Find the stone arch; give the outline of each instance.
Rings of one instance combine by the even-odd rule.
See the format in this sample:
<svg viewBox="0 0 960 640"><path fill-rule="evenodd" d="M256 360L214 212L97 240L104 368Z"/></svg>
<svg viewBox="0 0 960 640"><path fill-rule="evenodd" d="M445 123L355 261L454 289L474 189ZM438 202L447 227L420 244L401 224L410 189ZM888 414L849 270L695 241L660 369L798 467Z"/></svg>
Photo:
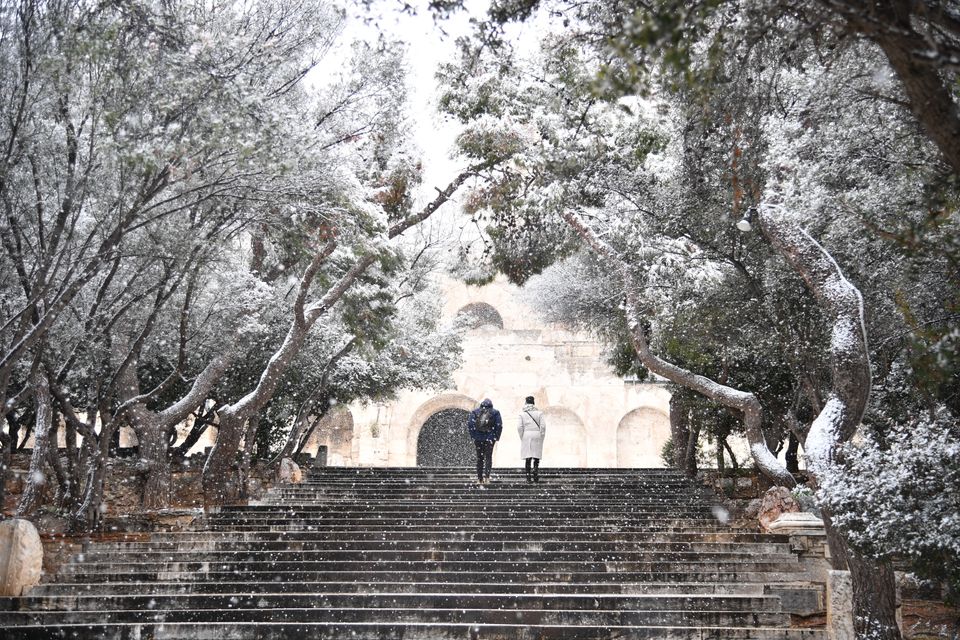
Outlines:
<svg viewBox="0 0 960 640"><path fill-rule="evenodd" d="M587 449L588 441L586 428L578 415L570 409L560 406L551 406L542 409L546 419L546 435L541 466L546 467L566 467L581 468L587 466Z"/></svg>
<svg viewBox="0 0 960 640"><path fill-rule="evenodd" d="M663 467L664 463L661 457L661 451L670 434L669 416L662 411L648 407L639 407L626 414L621 420L617 429L617 466L624 468Z"/></svg>
<svg viewBox="0 0 960 640"><path fill-rule="evenodd" d="M304 452L316 456L321 446L326 448L326 463L330 466L342 466L352 464L353 460L353 445L355 425L353 415L347 406L338 404L330 409L326 415L321 418L314 431L304 448Z"/></svg>
<svg viewBox="0 0 960 640"><path fill-rule="evenodd" d="M466 329L476 329L487 325L491 325L499 329L503 329L504 325L503 318L497 309L488 303L482 302L474 302L466 305L459 309L456 315L456 320L462 320Z"/></svg>
<svg viewBox="0 0 960 640"><path fill-rule="evenodd" d="M409 464L416 464L417 447L421 430L423 426L432 415L446 409L456 409L471 411L478 406L479 402L465 395L454 393L445 393L430 399L420 405L411 417L407 434L407 447Z"/></svg>

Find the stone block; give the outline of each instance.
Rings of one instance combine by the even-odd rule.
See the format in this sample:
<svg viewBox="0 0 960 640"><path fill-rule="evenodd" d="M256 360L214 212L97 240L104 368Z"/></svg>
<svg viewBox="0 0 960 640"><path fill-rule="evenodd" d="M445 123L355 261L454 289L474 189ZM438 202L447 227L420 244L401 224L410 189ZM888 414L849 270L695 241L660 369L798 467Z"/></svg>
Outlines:
<svg viewBox="0 0 960 640"><path fill-rule="evenodd" d="M11 519L0 522L0 596L20 596L39 583L42 574L43 556L43 546L37 530L30 521L23 519Z"/></svg>
<svg viewBox="0 0 960 640"><path fill-rule="evenodd" d="M751 500L747 505L744 510L744 517L755 519L758 517L762 502L761 498L756 498Z"/></svg>
<svg viewBox="0 0 960 640"><path fill-rule="evenodd" d="M852 580L849 571L830 570L827 586L827 631L829 640L856 640L852 614L853 598Z"/></svg>
<svg viewBox="0 0 960 640"><path fill-rule="evenodd" d="M781 607L782 612L805 617L824 613L826 609L824 590L823 586L813 585L772 585L765 588L764 593L780 597Z"/></svg>
<svg viewBox="0 0 960 640"><path fill-rule="evenodd" d="M760 528L764 531L769 531L770 524L779 518L782 514L800 512L800 506L789 490L784 487L772 487L763 496L758 518Z"/></svg>
<svg viewBox="0 0 960 640"><path fill-rule="evenodd" d="M781 514L774 520L768 524L767 530L771 533L790 535L825 535L824 522L814 514L805 512L789 512Z"/></svg>
<svg viewBox="0 0 960 640"><path fill-rule="evenodd" d="M301 483L303 480L303 474L299 466L289 458L283 458L280 463L279 478L280 482L294 484Z"/></svg>

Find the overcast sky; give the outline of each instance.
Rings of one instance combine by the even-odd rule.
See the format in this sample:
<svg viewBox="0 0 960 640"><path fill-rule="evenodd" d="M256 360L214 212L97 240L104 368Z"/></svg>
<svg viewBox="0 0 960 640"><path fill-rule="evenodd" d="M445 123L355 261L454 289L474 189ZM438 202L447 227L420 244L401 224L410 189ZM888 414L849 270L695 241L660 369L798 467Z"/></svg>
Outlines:
<svg viewBox="0 0 960 640"><path fill-rule="evenodd" d="M459 12L448 19L436 23L424 0L410 2L419 8L414 15L401 12L398 0L373 0L369 11L354 4L348 6L348 23L345 42L355 38L375 41L381 32L389 39L404 42L408 49L408 64L411 116L414 122L414 139L423 152L426 175L425 183L438 186L449 179L457 168L448 158L458 129L456 125L437 114L437 86L435 74L438 65L454 59L456 55L455 39L470 32L469 15L482 15L487 5L487 0L469 0L466 11Z"/></svg>

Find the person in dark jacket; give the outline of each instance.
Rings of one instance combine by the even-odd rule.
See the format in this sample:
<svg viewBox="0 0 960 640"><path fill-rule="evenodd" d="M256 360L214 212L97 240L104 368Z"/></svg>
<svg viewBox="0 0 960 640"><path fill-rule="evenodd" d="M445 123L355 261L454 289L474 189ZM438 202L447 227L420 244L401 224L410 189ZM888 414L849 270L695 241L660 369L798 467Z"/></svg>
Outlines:
<svg viewBox="0 0 960 640"><path fill-rule="evenodd" d="M478 408L470 413L467 424L470 435L475 443L477 455L477 475L479 484L489 483L492 463L492 454L495 443L500 439L502 431L502 420L500 412L494 408L491 399L484 399Z"/></svg>

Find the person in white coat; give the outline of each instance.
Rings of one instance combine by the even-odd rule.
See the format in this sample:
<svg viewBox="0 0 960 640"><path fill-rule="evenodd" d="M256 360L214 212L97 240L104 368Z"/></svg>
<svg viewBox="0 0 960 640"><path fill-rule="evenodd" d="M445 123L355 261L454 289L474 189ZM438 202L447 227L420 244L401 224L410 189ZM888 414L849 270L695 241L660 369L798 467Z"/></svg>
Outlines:
<svg viewBox="0 0 960 640"><path fill-rule="evenodd" d="M545 417L542 412L535 407L533 395L525 398L525 404L519 415L518 431L521 439L521 457L525 459L526 481L539 482L539 463L542 456L546 425Z"/></svg>

